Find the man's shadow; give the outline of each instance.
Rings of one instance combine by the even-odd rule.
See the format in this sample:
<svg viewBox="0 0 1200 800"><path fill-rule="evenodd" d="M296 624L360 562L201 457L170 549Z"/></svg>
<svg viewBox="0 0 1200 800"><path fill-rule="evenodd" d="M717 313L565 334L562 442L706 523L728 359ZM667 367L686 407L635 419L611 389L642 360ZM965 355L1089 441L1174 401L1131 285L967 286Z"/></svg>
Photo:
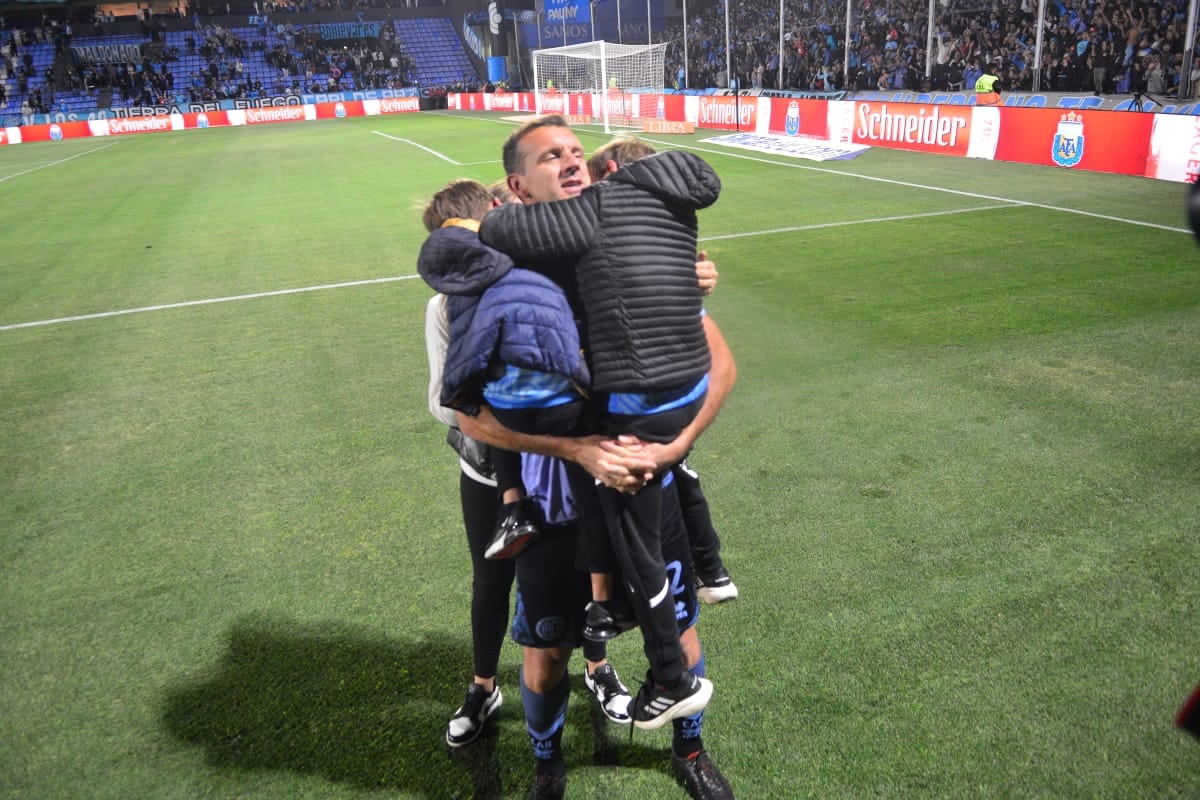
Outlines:
<svg viewBox="0 0 1200 800"><path fill-rule="evenodd" d="M232 769L293 771L372 789L393 789L424 797L493 800L527 791L533 776L533 760L525 730L516 671L498 676L505 691L505 703L479 740L464 748L450 749L443 740L449 715L461 701L472 658L468 639L436 633L405 641L389 639L371 631L337 623L305 624L279 617L254 617L236 621L228 635L227 651L215 665L167 692L162 719L167 730L179 740L204 748L208 764ZM662 769L669 756L660 750L627 745L627 729L605 723L594 701L576 690L567 718L568 763Z"/></svg>

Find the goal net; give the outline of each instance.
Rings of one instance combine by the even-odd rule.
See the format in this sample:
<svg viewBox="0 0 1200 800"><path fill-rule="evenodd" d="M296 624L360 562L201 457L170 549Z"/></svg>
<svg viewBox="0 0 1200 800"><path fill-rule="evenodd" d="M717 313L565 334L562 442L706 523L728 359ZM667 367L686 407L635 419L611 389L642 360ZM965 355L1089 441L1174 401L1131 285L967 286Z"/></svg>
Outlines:
<svg viewBox="0 0 1200 800"><path fill-rule="evenodd" d="M641 119L657 117L657 101L665 86L664 60L667 43L640 45L623 45L601 41L537 50L532 53L534 84L538 110L543 113L562 113L575 122L602 124L606 133L625 128L641 128Z"/></svg>

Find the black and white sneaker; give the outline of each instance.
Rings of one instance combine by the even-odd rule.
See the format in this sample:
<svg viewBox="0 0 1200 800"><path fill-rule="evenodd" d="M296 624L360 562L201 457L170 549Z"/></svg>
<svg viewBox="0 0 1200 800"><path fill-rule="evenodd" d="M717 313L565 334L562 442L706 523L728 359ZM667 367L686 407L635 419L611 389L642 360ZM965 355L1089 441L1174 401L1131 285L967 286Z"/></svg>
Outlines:
<svg viewBox="0 0 1200 800"><path fill-rule="evenodd" d="M562 800L565 795L565 789L567 780L566 776L556 776L548 774L542 774L537 776L534 784L529 795L529 800Z"/></svg>
<svg viewBox="0 0 1200 800"><path fill-rule="evenodd" d="M585 685L595 698L606 717L613 723L626 725L631 723L629 708L632 698L628 690L620 680L614 668L606 663L592 672L585 671L584 679Z"/></svg>
<svg viewBox="0 0 1200 800"><path fill-rule="evenodd" d="M514 558L536 540L540 534L540 529L535 520L528 498L523 498L517 502L505 504L500 513L491 541L485 550L484 557L489 560L500 560Z"/></svg>
<svg viewBox="0 0 1200 800"><path fill-rule="evenodd" d="M717 604L736 599L738 595L738 588L733 582L727 570L722 565L713 574L705 576L697 574L696 581L698 598L708 604Z"/></svg>
<svg viewBox="0 0 1200 800"><path fill-rule="evenodd" d="M712 695L713 683L705 678L699 678L689 672L685 672L675 688L669 689L657 687L651 677L642 686L634 702L632 716L634 726L643 730L653 730L661 727L671 720L692 715L704 709Z"/></svg>
<svg viewBox="0 0 1200 800"><path fill-rule="evenodd" d="M676 773L684 784L690 796L696 800L735 800L732 788L705 751L701 750L697 753L685 758L673 755L672 760Z"/></svg>
<svg viewBox="0 0 1200 800"><path fill-rule="evenodd" d="M499 709L502 703L503 697L498 685L489 693L481 684L473 683L468 688L463 705L456 710L448 725L446 736L447 744L452 747L461 747L474 741L482 732L487 719Z"/></svg>

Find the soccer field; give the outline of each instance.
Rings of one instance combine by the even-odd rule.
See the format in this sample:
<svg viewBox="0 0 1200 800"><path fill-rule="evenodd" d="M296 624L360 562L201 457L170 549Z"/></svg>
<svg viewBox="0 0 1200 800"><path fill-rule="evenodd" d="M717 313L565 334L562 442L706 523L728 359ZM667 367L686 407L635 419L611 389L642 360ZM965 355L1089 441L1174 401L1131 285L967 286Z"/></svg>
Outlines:
<svg viewBox="0 0 1200 800"><path fill-rule="evenodd" d="M517 690L518 647L506 643L498 677L507 696L492 737L449 754L443 732L470 675L469 565L458 505L456 459L427 411L422 309L431 292L415 274L422 203L451 177L501 178L500 145L515 123L496 115L417 114L0 147L0 797L13 798L523 798L534 773ZM1186 228L1181 184L874 149L851 161L817 164L723 148L704 130L691 137L648 136L660 147L691 147L711 161L725 184L720 202L701 214L701 237L722 278L707 307L734 349L740 381L694 453L741 599L702 612L700 629L716 691L705 720L704 742L742 800L803 798L1192 798L1200 795L1200 744L1172 727L1173 713L1200 678L1200 249ZM670 730L636 733L602 723L584 690L577 659L566 736L571 798L684 798L669 770ZM614 640L611 658L631 687L644 668L637 634ZM607 137L580 129L589 151Z"/></svg>

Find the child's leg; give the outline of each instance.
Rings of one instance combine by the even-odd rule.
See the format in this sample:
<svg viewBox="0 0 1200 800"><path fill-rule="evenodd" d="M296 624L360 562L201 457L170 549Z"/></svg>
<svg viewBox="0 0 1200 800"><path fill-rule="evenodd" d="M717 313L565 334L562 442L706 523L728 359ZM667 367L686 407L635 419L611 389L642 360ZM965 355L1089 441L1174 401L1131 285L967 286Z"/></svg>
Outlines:
<svg viewBox="0 0 1200 800"><path fill-rule="evenodd" d="M605 603L611 598L613 577L612 573L591 573L592 598L594 602Z"/></svg>
<svg viewBox="0 0 1200 800"><path fill-rule="evenodd" d="M685 668L676 619L672 588L663 560L661 544L662 486L660 477L648 484L634 496L601 487L599 492L614 551L629 600L642 631L645 652L654 682L668 688L678 685Z"/></svg>
<svg viewBox="0 0 1200 800"><path fill-rule="evenodd" d="M535 541L540 532L536 520L536 513L530 502L526 499L522 478L520 453L492 447L492 461L495 472L501 504L491 541L485 550L485 558L492 560L513 558Z"/></svg>
<svg viewBox="0 0 1200 800"><path fill-rule="evenodd" d="M514 503L525 495L521 472L521 457L520 453L492 447L492 459L497 482L497 489L502 503L507 504Z"/></svg>

